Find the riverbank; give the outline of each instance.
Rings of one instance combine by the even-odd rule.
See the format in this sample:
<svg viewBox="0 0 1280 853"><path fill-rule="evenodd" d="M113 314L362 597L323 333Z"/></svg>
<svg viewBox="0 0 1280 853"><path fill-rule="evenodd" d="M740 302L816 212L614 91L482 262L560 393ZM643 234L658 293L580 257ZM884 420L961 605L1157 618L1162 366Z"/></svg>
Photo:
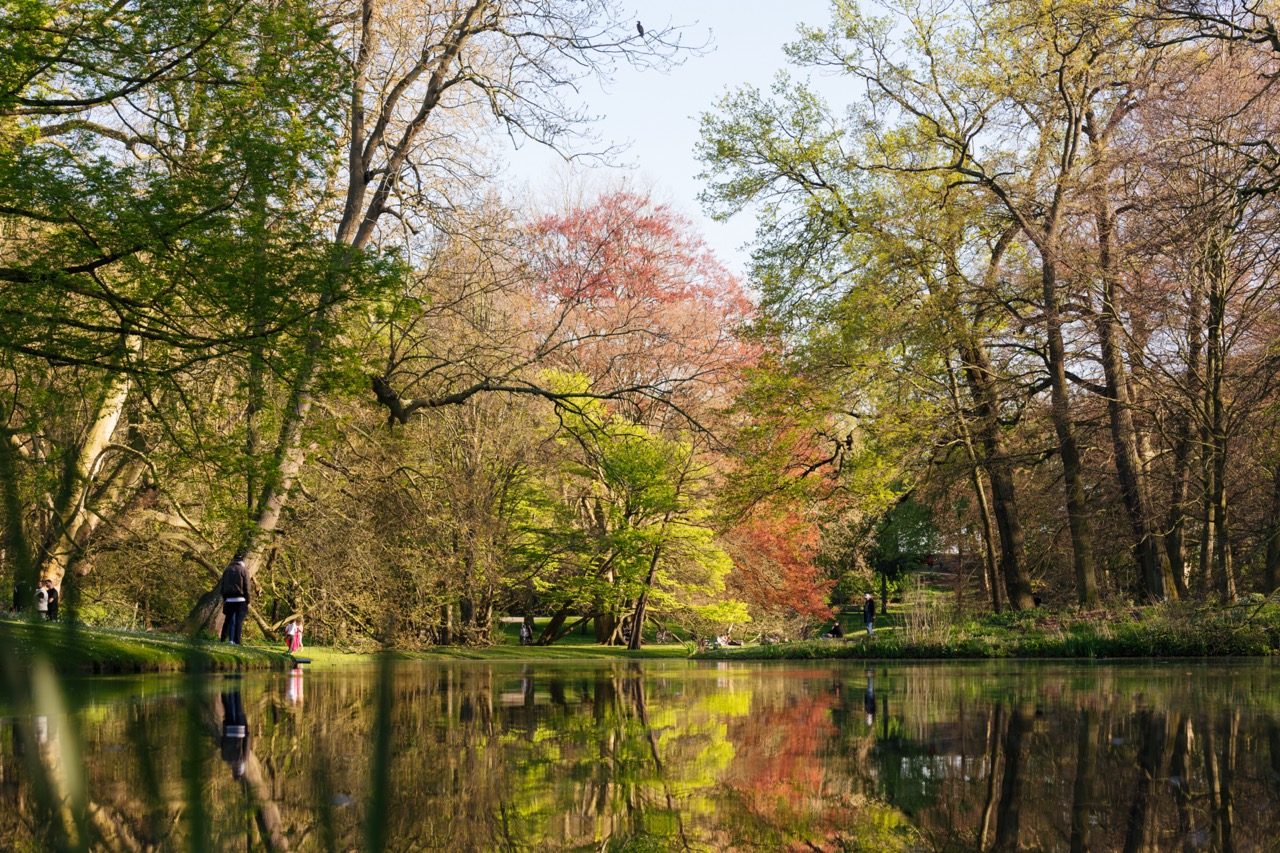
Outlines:
<svg viewBox="0 0 1280 853"><path fill-rule="evenodd" d="M756 645L716 650L697 655L698 659L739 660L873 659L1102 658L1253 657L1273 655L1280 651L1280 605L1255 603L1226 607L1195 608L1184 605L1159 605L1151 607L1060 613L1042 611L996 614L965 622L949 622L906 610L881 620L873 638L847 628L847 638Z"/></svg>
<svg viewBox="0 0 1280 853"><path fill-rule="evenodd" d="M904 607L881 618L874 638L868 639L850 623L844 626L848 638L744 646L705 652L693 658L707 660L901 659L1246 657L1272 655L1280 651L1280 606L1254 604L1225 608L1197 608L1175 605L1076 613L1028 612L993 615L961 623ZM278 646L253 645L241 646L192 640L181 635L67 626L0 617L0 665L25 664L43 656L58 672L96 674L196 671L284 670L294 663ZM684 644L650 644L638 651L596 644L577 637L551 646L522 646L512 640L487 647L434 647L418 651L394 650L395 659L516 663L687 659L690 649ZM300 655L309 658L313 669L367 665L380 651L373 642L358 648L307 647Z"/></svg>
<svg viewBox="0 0 1280 853"><path fill-rule="evenodd" d="M255 645L235 646L230 644L192 640L182 635L71 626L0 617L0 662L17 661L24 664L43 656L58 672L90 674L197 671L285 670L293 666L293 658L278 647ZM681 644L650 645L639 651L584 643L543 646L523 646L513 643L484 647L437 647L419 651L393 650L394 658L409 660L467 660L518 663L531 662L624 659L636 660L686 658L690 650ZM298 656L309 658L314 669L368 664L380 652L375 643L359 648L306 647Z"/></svg>
<svg viewBox="0 0 1280 853"><path fill-rule="evenodd" d="M6 618L0 618L0 663L7 667L12 660L23 666L41 658L48 660L56 671L64 673L95 674L196 671L237 671L259 669L288 669L292 664L290 657L281 651L267 648L198 641L179 635L92 628Z"/></svg>

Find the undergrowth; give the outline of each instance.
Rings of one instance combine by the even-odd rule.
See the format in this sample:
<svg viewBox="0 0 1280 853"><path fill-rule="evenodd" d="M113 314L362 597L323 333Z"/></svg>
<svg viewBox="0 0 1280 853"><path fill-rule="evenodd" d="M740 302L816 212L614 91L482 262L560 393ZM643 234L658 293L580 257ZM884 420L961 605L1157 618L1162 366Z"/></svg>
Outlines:
<svg viewBox="0 0 1280 853"><path fill-rule="evenodd" d="M819 640L758 646L707 653L706 657L744 659L808 659L833 658L908 659L989 658L1132 658L1262 656L1280 651L1280 606L1195 607L1183 603L1087 612L1049 612L1040 610L988 615L966 621L943 619L925 620L914 614L901 628L878 630L873 638L858 635L846 640Z"/></svg>

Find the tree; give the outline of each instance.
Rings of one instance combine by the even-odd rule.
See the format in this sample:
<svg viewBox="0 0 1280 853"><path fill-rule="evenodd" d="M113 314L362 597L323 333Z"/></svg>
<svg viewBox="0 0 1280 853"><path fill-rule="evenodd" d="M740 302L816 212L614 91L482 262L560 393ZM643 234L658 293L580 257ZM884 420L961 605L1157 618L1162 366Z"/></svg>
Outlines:
<svg viewBox="0 0 1280 853"><path fill-rule="evenodd" d="M20 377L5 388L7 468L37 489L44 488L31 466L56 465L60 474L39 502L50 511L5 512L9 541L31 539L23 572L60 582L105 522L158 487L138 430L120 440L120 425L134 424L142 376L153 384L141 392L150 404L185 368L246 348L238 310L250 299L264 304L255 333L269 338L296 324L303 313L290 303L305 286L318 255L307 215L296 197L315 178L329 129L327 92L311 81L341 77L318 38L324 30L313 8L288 4L249 8L217 3L197 9L154 4L127 9L94 1L54 6L23 6L5 22L5 75L0 87L0 214L8 237L0 264L5 308L0 314L0 349ZM255 280L208 277L203 272L262 255L270 243L274 263ZM57 425L57 404L74 400L86 415Z"/></svg>
<svg viewBox="0 0 1280 853"><path fill-rule="evenodd" d="M824 576L821 568L816 562L821 541L817 525L784 503L780 505L757 505L750 514L726 534L726 546L734 561L734 573L731 579L732 588L752 607L754 623L768 625L770 621L794 615L804 620L828 620L833 613L827 598L836 582Z"/></svg>
<svg viewBox="0 0 1280 853"><path fill-rule="evenodd" d="M344 136L342 145L330 150L329 174L340 175L324 199L334 222L324 285L309 305L308 323L300 336L298 361L290 372L288 393L263 486L249 507L247 525L240 547L251 575L260 570L306 456L304 433L341 321L339 309L353 293L352 263L381 243L397 243L410 255L421 245L415 235L433 233L433 211L454 203L466 179L479 171L469 124L480 123L484 113L511 130L547 144L562 144L581 128L581 117L562 98L584 75L605 74L617 60L644 66L666 64L681 48L663 31L643 40L632 33L612 2L552 8L533 0L462 0L408 14L391 0L362 0L336 21L330 35L352 83L340 121ZM210 592L193 612L192 625L215 619L216 594ZM379 398L389 403L399 399L396 389L374 384Z"/></svg>
<svg viewBox="0 0 1280 853"><path fill-rule="evenodd" d="M703 159L718 181L706 194L721 215L731 215L750 201L762 205L756 267L771 325L761 329L786 341L794 362L781 367L842 383L831 407L854 416L858 435L873 434L906 453L901 462L915 476L930 444L946 445L961 437L939 435L933 414L941 406L974 421L973 470L990 476L1003 579L1016 606L1032 606L1006 421L1018 414L991 346L1006 346L1012 337L1001 306L1024 302L1025 294L1004 283L1016 229L990 206L919 170L885 168L881 161L928 157L929 138L906 128L887 138L866 132L867 115L842 127L825 119L826 107L810 91L781 79L771 100L747 90L725 100L722 114L704 119ZM971 402L957 401L951 385L954 362ZM853 448L837 432L832 463ZM879 503L875 513L892 506L897 495ZM901 476L890 468L880 486ZM986 503L986 491L978 481L979 501ZM1010 362L1011 373L1026 370Z"/></svg>

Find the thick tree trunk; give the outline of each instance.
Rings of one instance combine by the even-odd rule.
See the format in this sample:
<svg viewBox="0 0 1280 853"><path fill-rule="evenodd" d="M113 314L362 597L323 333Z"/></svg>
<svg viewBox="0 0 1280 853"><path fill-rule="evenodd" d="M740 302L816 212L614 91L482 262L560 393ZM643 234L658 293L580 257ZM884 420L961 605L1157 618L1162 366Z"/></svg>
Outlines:
<svg viewBox="0 0 1280 853"><path fill-rule="evenodd" d="M598 612L594 620L594 632L596 644L608 645L613 643L619 627L617 616L610 612Z"/></svg>
<svg viewBox="0 0 1280 853"><path fill-rule="evenodd" d="M962 355L965 361L965 378L976 408L979 438L984 450L986 468L991 485L991 506L1000 543L1000 569L1007 603L1015 610L1026 610L1035 607L1025 559L1024 535L1021 524L1012 465L1008 457L1002 426L999 419L999 401L989 356L981 343L969 340Z"/></svg>
<svg viewBox="0 0 1280 853"><path fill-rule="evenodd" d="M3 534L6 562L13 567L14 581L12 605L15 610L22 610L33 605L35 588L39 577L39 568L33 556L23 520L24 511L23 498L19 491L19 481L15 457L20 455L12 434L0 434L0 487L3 491L5 528Z"/></svg>
<svg viewBox="0 0 1280 853"><path fill-rule="evenodd" d="M1267 539L1267 547L1264 578L1264 591L1268 596L1280 589L1280 464L1273 470L1273 504L1269 531Z"/></svg>
<svg viewBox="0 0 1280 853"><path fill-rule="evenodd" d="M648 597L656 578L656 571L661 553L661 545L657 543L654 547L645 587L636 604L628 646L632 650L639 650L642 646L642 637L646 617Z"/></svg>
<svg viewBox="0 0 1280 853"><path fill-rule="evenodd" d="M1092 553L1092 540L1083 488L1080 456L1070 412L1065 359L1065 347L1057 292L1056 247L1048 246L1042 252L1042 272L1043 308L1051 398L1051 419L1056 433L1063 470L1068 523L1072 545L1078 602L1083 609L1091 609L1097 606L1099 599L1095 568Z"/></svg>
<svg viewBox="0 0 1280 853"><path fill-rule="evenodd" d="M94 420L64 471L62 487L57 494L53 515L53 526L42 550L39 569L39 577L51 580L55 587L59 586L89 529L96 524L89 505L89 498L95 478L100 470L103 455L111 443L123 413L130 387L129 373L121 371L108 378ZM124 361L141 350L141 339L130 335L125 342Z"/></svg>
<svg viewBox="0 0 1280 853"><path fill-rule="evenodd" d="M1214 501L1215 487L1214 468L1212 462L1212 453L1209 446L1207 427L1202 433L1202 446L1206 450L1202 455L1202 502L1200 524L1198 571L1199 582L1207 589L1212 588L1213 580L1214 556L1216 552L1216 535L1214 515Z"/></svg>
<svg viewBox="0 0 1280 853"><path fill-rule="evenodd" d="M1095 211L1103 292L1102 305L1097 322L1107 396L1107 404L1116 468L1122 499L1134 538L1133 550L1147 596L1150 600L1165 600L1177 597L1172 574L1160 537L1155 528L1154 517L1145 481L1145 472L1139 451L1138 438L1133 420L1127 368L1124 359L1124 344L1118 305L1118 277L1113 214L1104 200L1098 200Z"/></svg>

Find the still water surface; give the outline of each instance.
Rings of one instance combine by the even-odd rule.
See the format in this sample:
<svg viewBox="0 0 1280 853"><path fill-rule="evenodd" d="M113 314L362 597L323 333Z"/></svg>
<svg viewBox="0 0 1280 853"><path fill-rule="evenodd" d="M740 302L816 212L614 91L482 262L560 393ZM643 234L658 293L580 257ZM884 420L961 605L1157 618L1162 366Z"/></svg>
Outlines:
<svg viewBox="0 0 1280 853"><path fill-rule="evenodd" d="M1068 851L1173 850L1280 850L1280 679L1274 661L1147 664L786 664L604 663L578 664L398 663L384 682L378 669L234 676L87 679L67 685L64 708L0 702L0 849L46 849L62 838L90 838L93 849L364 850L371 824L394 850L988 850ZM387 772L377 774L380 710Z"/></svg>

